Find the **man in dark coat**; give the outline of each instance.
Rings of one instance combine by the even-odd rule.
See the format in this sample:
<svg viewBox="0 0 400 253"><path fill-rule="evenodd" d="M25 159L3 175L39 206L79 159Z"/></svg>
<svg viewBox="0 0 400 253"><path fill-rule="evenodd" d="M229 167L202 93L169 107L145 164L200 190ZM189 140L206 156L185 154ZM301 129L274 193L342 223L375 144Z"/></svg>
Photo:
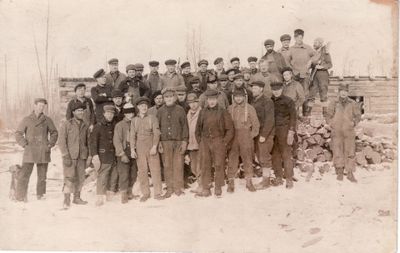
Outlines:
<svg viewBox="0 0 400 253"><path fill-rule="evenodd" d="M76 105L82 104L86 106L85 107L83 118L83 121L89 126L89 130L92 131L93 128L95 123L95 116L93 103L91 99L86 97L85 94L86 90L86 86L84 83L80 83L75 86L74 90L76 95L68 104L66 114L66 119L68 120L73 118L74 116L72 110L72 108L76 108Z"/></svg>
<svg viewBox="0 0 400 253"><path fill-rule="evenodd" d="M161 76L158 71L159 71L159 62L157 61L150 61L149 63L150 73L145 75L144 77L144 81L147 87L150 88L152 94L157 91L161 91L162 84L161 83Z"/></svg>
<svg viewBox="0 0 400 253"><path fill-rule="evenodd" d="M24 151L22 163L22 169L19 174L16 195L17 201L27 201L27 193L30 176L32 172L34 164L36 164L37 170L37 186L36 191L37 199L41 200L46 192L46 179L48 164L51 161L50 156L51 148L55 146L58 138L58 132L51 118L43 114L43 112L47 103L46 99L40 98L34 100L34 109L32 113L23 119L18 126L15 136L17 143L24 148Z"/></svg>
<svg viewBox="0 0 400 253"><path fill-rule="evenodd" d="M207 70L208 65L208 61L204 59L203 59L198 62L199 71L196 74L198 77L200 81L200 90L204 92L207 88L207 80L208 80L210 75L212 75L212 73L211 72Z"/></svg>
<svg viewBox="0 0 400 253"><path fill-rule="evenodd" d="M115 112L115 107L112 105L105 105L103 109L104 111L104 115L103 119L96 124L90 137L90 151L92 159L99 160L94 164L100 164L97 173L97 180L96 193L97 195L96 206L100 206L104 204L104 197L107 193L111 195L109 188L110 179L112 170L116 169L115 149L113 145L113 138L115 122L113 120Z"/></svg>
<svg viewBox="0 0 400 253"><path fill-rule="evenodd" d="M113 105L115 106L115 110L114 121L117 123L121 121L124 117L123 108L124 104L125 104L123 100L123 93L119 90L117 89L112 91L112 95Z"/></svg>
<svg viewBox="0 0 400 253"><path fill-rule="evenodd" d="M187 62L182 63L180 67L181 67L182 75L182 76L184 79L185 85L187 89L187 90L191 90L192 88L191 84L190 86L190 81L193 77L193 74L191 72L191 67L190 63L186 61Z"/></svg>
<svg viewBox="0 0 400 253"><path fill-rule="evenodd" d="M70 197L71 193L74 194L73 204L82 205L87 204L87 201L83 201L80 194L85 180L85 170L87 166L87 161L89 153L88 142L89 144L89 126L84 120L85 104L77 104L72 105L71 110L74 116L70 119L66 121L61 125L59 142L58 143L61 152L63 163L64 184L63 188L64 198L64 208L67 209L70 207Z"/></svg>
<svg viewBox="0 0 400 253"><path fill-rule="evenodd" d="M264 56L262 56L262 59L266 60L269 64L269 72L281 78L282 80L282 75L281 75L283 68L287 66L285 60L282 55L274 50L275 41L268 39L264 42L265 49L266 47L266 52Z"/></svg>
<svg viewBox="0 0 400 253"><path fill-rule="evenodd" d="M136 68L134 64L129 64L126 68L126 70L128 77L124 80L121 83L118 89L122 92L124 97L125 97L125 102L129 102L133 104L134 104L136 99L142 96L150 97L151 91L149 87L142 81L142 77L138 77L136 72Z"/></svg>
<svg viewBox="0 0 400 253"><path fill-rule="evenodd" d="M122 81L126 79L126 75L122 73L118 70L119 63L118 59L114 58L113 58L108 61L110 72L105 75L106 80L106 84L110 86L114 89L118 89Z"/></svg>
<svg viewBox="0 0 400 253"><path fill-rule="evenodd" d="M95 104L95 108L96 122L100 122L102 120L103 116L103 109L104 105L111 104L112 104L112 98L111 94L113 89L112 85L106 84L105 72L103 69L99 69L93 76L96 80L97 81L97 85L91 89L91 97L93 100Z"/></svg>
<svg viewBox="0 0 400 253"><path fill-rule="evenodd" d="M215 169L215 195L218 197L222 195L222 187L224 184L224 177L226 154L230 144L234 136L234 128L231 116L227 111L219 107L217 101L218 91L214 90L206 90L207 102L207 107L201 110L196 126L195 134L197 142L200 144L202 185L203 191L196 194L196 196L203 197L208 197L212 194L210 190L212 179L212 175L211 171L213 166Z"/></svg>

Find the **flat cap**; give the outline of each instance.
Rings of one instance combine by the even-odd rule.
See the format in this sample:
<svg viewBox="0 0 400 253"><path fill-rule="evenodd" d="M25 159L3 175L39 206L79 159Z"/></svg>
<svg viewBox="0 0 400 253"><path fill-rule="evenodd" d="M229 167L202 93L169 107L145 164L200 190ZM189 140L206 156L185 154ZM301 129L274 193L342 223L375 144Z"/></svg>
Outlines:
<svg viewBox="0 0 400 253"><path fill-rule="evenodd" d="M112 98L123 97L124 97L124 95L121 90L117 89L114 89L116 90L113 90L111 94Z"/></svg>
<svg viewBox="0 0 400 253"><path fill-rule="evenodd" d="M71 106L71 110L72 112L76 110L81 109L85 110L86 108L86 104L84 103L80 103L81 102L77 103L72 103Z"/></svg>
<svg viewBox="0 0 400 253"><path fill-rule="evenodd" d="M250 83L250 86L258 86L262 88L266 87L265 86L265 83L262 81L254 81Z"/></svg>
<svg viewBox="0 0 400 253"><path fill-rule="evenodd" d="M150 105L150 100L146 97L140 97L136 99L136 106L141 105L139 104L144 104L144 103L148 105Z"/></svg>
<svg viewBox="0 0 400 253"><path fill-rule="evenodd" d="M230 61L231 63L235 61L239 61L241 60L237 57L233 57Z"/></svg>
<svg viewBox="0 0 400 253"><path fill-rule="evenodd" d="M304 36L304 31L301 29L297 29L295 31L294 29L294 34L295 38L297 35L301 35Z"/></svg>
<svg viewBox="0 0 400 253"><path fill-rule="evenodd" d="M100 69L94 73L93 77L96 78L96 79L101 77L105 75L105 73L104 69Z"/></svg>
<svg viewBox="0 0 400 253"><path fill-rule="evenodd" d="M217 81L217 77L214 75L210 75L212 74L208 75L207 79L207 83L213 83Z"/></svg>
<svg viewBox="0 0 400 253"><path fill-rule="evenodd" d="M126 66L126 72L128 72L130 70L135 70L135 65L134 64L130 64Z"/></svg>
<svg viewBox="0 0 400 253"><path fill-rule="evenodd" d="M236 73L233 77L234 80L239 79L241 79L239 78L243 79L243 74L239 73L237 75Z"/></svg>
<svg viewBox="0 0 400 253"><path fill-rule="evenodd" d="M140 63L136 63L135 65L134 63L135 70L138 70L139 71L144 69L144 65Z"/></svg>
<svg viewBox="0 0 400 253"><path fill-rule="evenodd" d="M199 99L196 93L189 93L187 96L186 101L187 103L198 102L199 100Z"/></svg>
<svg viewBox="0 0 400 253"><path fill-rule="evenodd" d="M243 68L242 71L243 75L245 73L251 73L251 72L250 68Z"/></svg>
<svg viewBox="0 0 400 253"><path fill-rule="evenodd" d="M268 40L265 40L264 45L265 46L269 45L274 46L275 43L274 40L270 39L266 39Z"/></svg>
<svg viewBox="0 0 400 253"><path fill-rule="evenodd" d="M115 112L115 106L110 104L106 104L108 105L104 105L103 108L104 112L108 112L107 111L111 112Z"/></svg>
<svg viewBox="0 0 400 253"><path fill-rule="evenodd" d="M122 112L125 114L131 113L135 113L135 109L133 105L132 104L128 102L129 103L126 103L123 107Z"/></svg>
<svg viewBox="0 0 400 253"><path fill-rule="evenodd" d="M217 57L214 61L214 65L216 65L222 62L223 62L223 58L221 57Z"/></svg>
<svg viewBox="0 0 400 253"><path fill-rule="evenodd" d="M175 88L175 92L178 93L186 92L187 90L186 86L185 85L181 85Z"/></svg>
<svg viewBox="0 0 400 253"><path fill-rule="evenodd" d="M43 103L47 105L47 100L44 98L35 98L34 100L34 104L41 103Z"/></svg>
<svg viewBox="0 0 400 253"><path fill-rule="evenodd" d="M177 61L173 59L169 59L165 61L165 65L174 65L178 62Z"/></svg>
<svg viewBox="0 0 400 253"><path fill-rule="evenodd" d="M225 74L221 74L218 79L221 81L227 81L228 80L228 76Z"/></svg>
<svg viewBox="0 0 400 253"><path fill-rule="evenodd" d="M253 56L249 56L251 57L247 57L249 58L247 59L249 63L252 62L257 62L258 60L258 58Z"/></svg>
<svg viewBox="0 0 400 253"><path fill-rule="evenodd" d="M161 95L162 95L161 90L156 90L158 91L153 92L152 96L152 100L153 100L157 97Z"/></svg>
<svg viewBox="0 0 400 253"><path fill-rule="evenodd" d="M246 92L244 88L237 88L233 91L232 95L233 93L233 96L246 96Z"/></svg>
<svg viewBox="0 0 400 253"><path fill-rule="evenodd" d="M203 59L198 62L198 66L200 66L204 64L208 66L208 61L204 59Z"/></svg>
<svg viewBox="0 0 400 253"><path fill-rule="evenodd" d="M200 80L198 76L193 76L193 77L189 79L189 84L193 84L201 82L200 81Z"/></svg>
<svg viewBox="0 0 400 253"><path fill-rule="evenodd" d="M149 66L154 67L155 67L159 66L159 62L157 61L149 61Z"/></svg>
<svg viewBox="0 0 400 253"><path fill-rule="evenodd" d="M228 74L233 71L235 75L236 74L240 73L240 70L232 68L230 70L229 68L226 72L226 74Z"/></svg>
<svg viewBox="0 0 400 253"><path fill-rule="evenodd" d="M280 36L280 41L290 40L289 41L291 40L291 36L288 34L284 34Z"/></svg>
<svg viewBox="0 0 400 253"><path fill-rule="evenodd" d="M275 81L270 84L272 90L277 90L282 89L283 85L282 82L279 82Z"/></svg>
<svg viewBox="0 0 400 253"><path fill-rule="evenodd" d="M347 84L341 83L339 86L338 90L341 91L342 90L349 91L349 84Z"/></svg>
<svg viewBox="0 0 400 253"><path fill-rule="evenodd" d="M186 61L187 62L182 63L180 67L182 68L180 69L183 69L187 67L190 67L190 62Z"/></svg>
<svg viewBox="0 0 400 253"><path fill-rule="evenodd" d="M290 67L284 67L281 72L282 74L287 71L293 72L292 68Z"/></svg>
<svg viewBox="0 0 400 253"><path fill-rule="evenodd" d="M87 86L83 83L79 83L74 87L74 91L76 92L78 88L84 87L85 89L86 87Z"/></svg>
<svg viewBox="0 0 400 253"><path fill-rule="evenodd" d="M118 64L118 62L119 62L117 58L111 58L108 62L108 64Z"/></svg>
<svg viewBox="0 0 400 253"><path fill-rule="evenodd" d="M217 90L213 90L209 89L205 91L204 94L206 97L214 97L218 96L218 92Z"/></svg>
<svg viewBox="0 0 400 253"><path fill-rule="evenodd" d="M161 94L164 95L168 93L172 93L175 94L175 89L171 87L166 87L162 89Z"/></svg>

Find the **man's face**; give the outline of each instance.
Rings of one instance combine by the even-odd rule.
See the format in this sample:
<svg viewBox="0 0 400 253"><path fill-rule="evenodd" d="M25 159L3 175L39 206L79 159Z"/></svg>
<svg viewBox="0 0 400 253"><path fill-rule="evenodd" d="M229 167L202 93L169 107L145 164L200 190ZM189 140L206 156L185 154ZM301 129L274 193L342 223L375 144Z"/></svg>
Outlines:
<svg viewBox="0 0 400 253"><path fill-rule="evenodd" d="M217 104L217 97L208 97L207 100L208 107L212 108L216 106Z"/></svg>
<svg viewBox="0 0 400 253"><path fill-rule="evenodd" d="M164 101L167 106L173 105L174 104L176 100L176 96L170 92L169 92L165 94L164 95Z"/></svg>
<svg viewBox="0 0 400 253"><path fill-rule="evenodd" d="M217 82L213 82L211 83L207 83L208 88L212 90L216 90L218 86L218 83Z"/></svg>
<svg viewBox="0 0 400 253"><path fill-rule="evenodd" d="M84 87L79 87L76 91L76 93L77 97L81 98L84 97L86 90L86 88Z"/></svg>
<svg viewBox="0 0 400 253"><path fill-rule="evenodd" d="M290 44L290 40L285 40L280 43L282 43L282 47L285 48L289 48Z"/></svg>
<svg viewBox="0 0 400 253"><path fill-rule="evenodd" d="M261 63L260 66L260 71L263 73L268 72L268 62L265 61Z"/></svg>
<svg viewBox="0 0 400 253"><path fill-rule="evenodd" d="M240 61L233 61L232 63L232 67L238 69L239 69L240 65Z"/></svg>
<svg viewBox="0 0 400 253"><path fill-rule="evenodd" d="M183 67L182 72L184 74L189 74L191 70L191 68L192 67L188 66L184 68Z"/></svg>
<svg viewBox="0 0 400 253"><path fill-rule="evenodd" d="M134 113L125 113L124 116L125 114L125 118L129 119L127 120L132 120L133 116L134 118Z"/></svg>
<svg viewBox="0 0 400 253"><path fill-rule="evenodd" d="M322 43L318 40L314 40L314 42L313 46L315 50L318 50L322 45Z"/></svg>
<svg viewBox="0 0 400 253"><path fill-rule="evenodd" d="M244 82L242 78L236 78L234 81L235 86L238 88L242 87L242 86Z"/></svg>
<svg viewBox="0 0 400 253"><path fill-rule="evenodd" d="M143 70L136 70L135 72L135 76L140 77L142 76L143 72Z"/></svg>
<svg viewBox="0 0 400 253"><path fill-rule="evenodd" d="M274 97L280 97L282 93L283 89L282 88L277 90L272 90L272 93Z"/></svg>
<svg viewBox="0 0 400 253"><path fill-rule="evenodd" d="M189 106L192 111L196 111L199 107L199 103L197 102L191 102L190 101Z"/></svg>
<svg viewBox="0 0 400 253"><path fill-rule="evenodd" d="M285 71L283 74L283 76L284 80L288 82L289 81L292 79L292 72L290 71Z"/></svg>
<svg viewBox="0 0 400 253"><path fill-rule="evenodd" d="M266 45L265 47L267 52L270 53L273 51L274 46L272 45Z"/></svg>
<svg viewBox="0 0 400 253"><path fill-rule="evenodd" d="M154 101L155 105L160 106L163 104L164 100L163 101L163 97L162 95L158 95L158 96L154 98Z"/></svg>
<svg viewBox="0 0 400 253"><path fill-rule="evenodd" d="M243 95L235 95L234 98L235 103L238 104L242 104L245 98Z"/></svg>
<svg viewBox="0 0 400 253"><path fill-rule="evenodd" d="M148 110L148 106L147 103L143 103L137 106L137 107L139 111L140 114L146 114Z"/></svg>
<svg viewBox="0 0 400 253"><path fill-rule="evenodd" d="M103 76L102 76L98 78L97 79L98 84L103 85L107 84L106 83L106 78L104 74Z"/></svg>
<svg viewBox="0 0 400 253"><path fill-rule="evenodd" d="M253 85L251 89L252 89L252 94L253 92L254 97L257 97L263 93L263 88L259 87L261 86Z"/></svg>
<svg viewBox="0 0 400 253"><path fill-rule="evenodd" d="M192 85L192 89L195 91L199 91L200 89L200 83L192 83L194 84L190 84Z"/></svg>
<svg viewBox="0 0 400 253"><path fill-rule="evenodd" d="M296 44L302 44L303 42L303 36L302 35L298 35L294 37L295 39Z"/></svg>
<svg viewBox="0 0 400 253"><path fill-rule="evenodd" d="M115 105L120 106L122 104L123 100L123 98L121 97L116 97L112 99L114 100L113 101Z"/></svg>
<svg viewBox="0 0 400 253"><path fill-rule="evenodd" d="M114 116L114 112L112 111L105 111L104 114L104 119L105 117L106 121L111 122L113 120Z"/></svg>
<svg viewBox="0 0 400 253"><path fill-rule="evenodd" d="M224 62L223 61L221 62L216 65L216 69L218 70L222 70L224 66Z"/></svg>
<svg viewBox="0 0 400 253"><path fill-rule="evenodd" d="M233 81L233 76L235 75L234 71L231 71L228 73L228 77L229 81Z"/></svg>
<svg viewBox="0 0 400 253"><path fill-rule="evenodd" d="M207 65L205 64L201 64L200 67L200 71L202 72L206 72L207 70Z"/></svg>
<svg viewBox="0 0 400 253"><path fill-rule="evenodd" d="M153 73L158 72L159 68L159 66L150 66L150 71Z"/></svg>
<svg viewBox="0 0 400 253"><path fill-rule="evenodd" d="M224 88L227 86L228 81L226 80L221 80L220 83L221 87Z"/></svg>
<svg viewBox="0 0 400 253"><path fill-rule="evenodd" d="M342 98L344 98L348 97L349 93L347 90L340 90L339 92L339 96Z"/></svg>
<svg viewBox="0 0 400 253"><path fill-rule="evenodd" d="M243 74L244 78L245 81L249 81L250 79L250 75L251 77L250 73L245 73Z"/></svg>
<svg viewBox="0 0 400 253"><path fill-rule="evenodd" d="M176 95L177 93L177 98L179 102L184 102L186 99L186 92L177 92Z"/></svg>
<svg viewBox="0 0 400 253"><path fill-rule="evenodd" d="M34 110L36 114L39 114L43 113L45 108L46 104L42 102L39 102L34 105Z"/></svg>
<svg viewBox="0 0 400 253"><path fill-rule="evenodd" d="M257 63L255 62L249 62L249 65L250 69L256 69L257 67Z"/></svg>
<svg viewBox="0 0 400 253"><path fill-rule="evenodd" d="M135 77L135 72L136 74L135 70L128 70L127 75L128 73L128 77L133 78Z"/></svg>
<svg viewBox="0 0 400 253"><path fill-rule="evenodd" d="M167 69L169 73L170 71L170 73L175 72L175 65L167 65Z"/></svg>
<svg viewBox="0 0 400 253"><path fill-rule="evenodd" d="M84 109L81 108L79 109L74 110L73 114L76 119L81 120L83 119L84 113Z"/></svg>
<svg viewBox="0 0 400 253"><path fill-rule="evenodd" d="M114 64L110 64L109 67L111 72L115 72L118 71L118 63L112 63Z"/></svg>

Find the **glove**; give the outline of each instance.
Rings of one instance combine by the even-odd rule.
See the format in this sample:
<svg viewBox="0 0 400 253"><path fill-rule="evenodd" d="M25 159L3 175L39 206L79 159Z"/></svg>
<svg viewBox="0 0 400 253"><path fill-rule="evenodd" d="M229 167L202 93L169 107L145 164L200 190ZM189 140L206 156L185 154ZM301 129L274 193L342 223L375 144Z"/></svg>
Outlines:
<svg viewBox="0 0 400 253"><path fill-rule="evenodd" d="M291 130L289 130L287 138L287 143L289 146L293 144L294 138L294 134L295 132Z"/></svg>
<svg viewBox="0 0 400 253"><path fill-rule="evenodd" d="M159 143L158 146L158 151L161 155L163 152L163 148L161 143Z"/></svg>
<svg viewBox="0 0 400 253"><path fill-rule="evenodd" d="M67 155L66 155L62 157L63 163L63 164L65 167L69 167L72 166L72 160L69 154Z"/></svg>
<svg viewBox="0 0 400 253"><path fill-rule="evenodd" d="M264 143L266 139L264 138L266 137L260 136L259 138L259 142L262 143Z"/></svg>
<svg viewBox="0 0 400 253"><path fill-rule="evenodd" d="M155 155L157 154L157 146L155 145L154 144L150 150L150 155L154 156Z"/></svg>
<svg viewBox="0 0 400 253"><path fill-rule="evenodd" d="M90 155L87 159L86 164L86 168L87 168L91 167L92 169L93 165L92 162L92 158Z"/></svg>
<svg viewBox="0 0 400 253"><path fill-rule="evenodd" d="M182 141L182 142L179 149L180 154L183 155L185 154L187 147L187 143L186 141Z"/></svg>
<svg viewBox="0 0 400 253"><path fill-rule="evenodd" d="M121 161L124 163L129 163L130 161L127 155L125 154L124 153L121 157Z"/></svg>

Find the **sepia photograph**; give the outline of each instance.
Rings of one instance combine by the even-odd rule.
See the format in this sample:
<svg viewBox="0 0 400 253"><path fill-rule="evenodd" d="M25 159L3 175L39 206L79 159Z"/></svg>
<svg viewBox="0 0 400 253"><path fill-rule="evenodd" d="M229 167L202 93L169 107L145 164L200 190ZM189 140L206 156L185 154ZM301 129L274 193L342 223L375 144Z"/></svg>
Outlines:
<svg viewBox="0 0 400 253"><path fill-rule="evenodd" d="M251 0L0 0L0 251L200 252L305 253L385 253L398 252L398 142L399 2L395 0Z"/></svg>

